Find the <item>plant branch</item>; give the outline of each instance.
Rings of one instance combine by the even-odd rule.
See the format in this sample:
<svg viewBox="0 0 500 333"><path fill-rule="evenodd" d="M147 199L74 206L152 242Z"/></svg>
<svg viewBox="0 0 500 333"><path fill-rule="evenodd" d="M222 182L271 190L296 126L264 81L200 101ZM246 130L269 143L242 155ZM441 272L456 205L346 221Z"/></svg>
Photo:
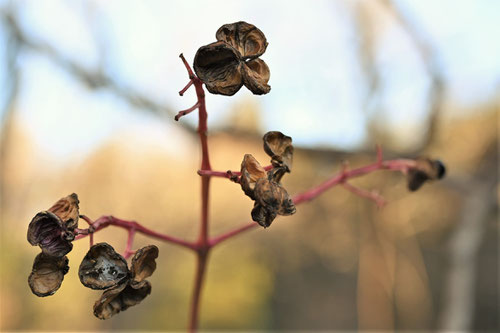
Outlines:
<svg viewBox="0 0 500 333"><path fill-rule="evenodd" d="M87 217L81 214L81 218L88 222L92 225L87 229L77 229L75 241L81 239L89 235L92 236L96 232L110 226L115 226L129 230L134 230L139 233L170 243L194 250L196 249L196 245L193 243L151 230L134 221L130 221L119 219L113 216L102 216L93 222Z"/></svg>
<svg viewBox="0 0 500 333"><path fill-rule="evenodd" d="M354 193L362 197L372 199L379 205L383 199L378 194L357 188L345 182L349 179L365 175L378 170L385 170L398 171L406 174L409 168L417 166L415 160L402 159L383 161L381 148L377 147L377 162L356 169L348 170L345 163L342 170L321 184L303 192L293 197L294 204L298 205L304 202L312 200L320 195L327 190L337 185L341 184L346 187ZM241 226L213 238L210 242L210 246L214 246L224 241L254 228L259 225L253 222Z"/></svg>

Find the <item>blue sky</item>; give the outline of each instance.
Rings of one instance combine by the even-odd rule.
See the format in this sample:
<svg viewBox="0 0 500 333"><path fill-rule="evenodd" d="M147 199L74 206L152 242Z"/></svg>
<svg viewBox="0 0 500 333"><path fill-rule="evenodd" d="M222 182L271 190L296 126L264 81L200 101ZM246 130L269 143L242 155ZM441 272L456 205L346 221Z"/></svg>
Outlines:
<svg viewBox="0 0 500 333"><path fill-rule="evenodd" d="M352 7L363 1L100 1L30 0L13 2L18 9L23 28L31 35L53 45L67 56L90 68L100 66L126 86L130 86L175 109L182 110L195 103L194 91L180 98L177 92L187 83L187 76L178 56L182 51L191 62L198 47L214 41L217 28L222 24L242 20L252 23L264 31L269 42L268 49L262 57L271 69L271 92L264 96L254 96L244 88L233 97L209 95L207 101L211 126L226 123L234 106L253 99L261 108L262 130L279 130L293 137L296 144L306 146L329 146L354 149L365 143L367 112L363 107L363 99L366 89L356 52L356 32L352 25ZM18 113L41 148L57 155L64 155L76 151L88 152L117 133L129 132L150 136L155 140L168 140L169 135L180 135L174 121L159 121L153 116L137 111L107 91L90 91L45 58L33 53L24 53L18 63L22 76ZM436 48L448 88L447 98L457 105L473 105L492 98L500 86L499 1L403 0L397 2L412 22L423 28L422 32ZM411 143L424 124L429 83L421 62L405 32L383 16L374 28L379 36L376 61L382 77L380 101L374 110L383 117L386 127L404 143ZM2 65L0 71L2 86L8 78ZM99 63L101 50L105 53L105 62ZM5 32L0 32L0 43L4 44ZM5 52L0 52L0 63L4 64ZM0 1L0 7L5 6L9 1ZM195 122L193 117L182 121Z"/></svg>

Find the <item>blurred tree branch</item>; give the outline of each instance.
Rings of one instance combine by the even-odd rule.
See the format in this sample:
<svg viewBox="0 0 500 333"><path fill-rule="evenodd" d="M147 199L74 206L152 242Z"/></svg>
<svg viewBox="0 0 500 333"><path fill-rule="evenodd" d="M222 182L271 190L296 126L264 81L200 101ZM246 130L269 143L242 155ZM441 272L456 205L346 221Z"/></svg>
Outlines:
<svg viewBox="0 0 500 333"><path fill-rule="evenodd" d="M0 14L0 20L7 28L12 39L16 41L17 49L16 57L23 48L41 55L45 57L64 70L89 89L94 90L105 89L113 93L132 106L156 114L165 116L169 119L174 118L174 112L170 107L161 104L157 102L150 97L122 84L118 82L111 76L106 73L101 66L95 69L90 69L86 68L73 59L68 58L49 44L42 41L36 40L23 31L12 9L4 9ZM184 123L182 126L194 135L195 131L194 126Z"/></svg>

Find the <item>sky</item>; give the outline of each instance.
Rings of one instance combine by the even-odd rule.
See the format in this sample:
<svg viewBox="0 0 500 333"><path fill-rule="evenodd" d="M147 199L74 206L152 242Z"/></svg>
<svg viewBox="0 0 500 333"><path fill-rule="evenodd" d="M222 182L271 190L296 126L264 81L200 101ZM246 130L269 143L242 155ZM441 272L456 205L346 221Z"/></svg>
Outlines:
<svg viewBox="0 0 500 333"><path fill-rule="evenodd" d="M194 90L181 97L177 93L187 82L187 74L178 56L182 51L190 63L199 47L215 41L215 31L223 24L243 20L255 25L265 33L269 45L263 56L271 71L271 92L263 96L254 96L244 88L233 97L208 94L209 127L228 123L235 106L250 100L261 107L262 131L279 130L293 137L295 145L355 149L366 143L366 128L369 111L382 115L388 129L399 133L401 142L411 143L424 125L430 83L421 61L405 31L389 20L382 20L373 28L380 33L376 62L382 78L380 101L372 111L365 108L363 97L367 89L359 63L356 46L359 41L350 9L362 1L137 1L127 0L101 1L27 0L12 2L17 9L23 30L35 38L49 43L66 56L89 68L100 66L121 84L131 87L176 110L186 109L195 103ZM65 156L74 152L88 153L113 136L124 133L146 135L156 142L164 142L166 149L175 149L171 137L181 135L176 123L136 110L106 90L91 91L44 57L34 53L24 52L18 63L21 73L21 84L17 110L19 116L40 148L58 156ZM493 0L476 1L454 0L398 0L397 4L437 51L439 64L448 84L447 98L458 105L468 106L491 99L500 88L500 19L500 2ZM5 51L0 51L0 82L4 88L8 78L5 69ZM0 44L5 44L5 29L0 26ZM195 124L196 116L189 116L180 120ZM10 2L0 0L0 9Z"/></svg>

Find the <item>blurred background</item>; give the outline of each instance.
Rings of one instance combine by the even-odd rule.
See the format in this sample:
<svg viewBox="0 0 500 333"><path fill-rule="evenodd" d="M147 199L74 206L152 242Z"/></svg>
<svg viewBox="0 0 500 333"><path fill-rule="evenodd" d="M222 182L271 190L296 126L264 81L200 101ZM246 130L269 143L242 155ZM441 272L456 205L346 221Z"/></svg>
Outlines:
<svg viewBox="0 0 500 333"><path fill-rule="evenodd" d="M378 172L353 181L359 187L379 190L390 204L383 209L340 188L333 188L314 201L300 206L294 216L277 219L269 230L257 229L225 243L213 251L202 301L201 326L207 329L248 330L401 330L498 331L498 225L497 136L500 95L500 1L411 0L333 1L38 1L1 1L0 5L1 239L0 330L90 331L109 330L181 330L185 327L195 265L194 256L185 250L137 235L135 248L152 243L160 247L157 272L150 278L154 292L139 305L106 321L96 320L91 308L101 293L82 287L77 276L78 265L88 249L88 239L77 241L69 256L70 270L56 295L42 299L32 295L26 280L38 250L26 242L27 225L38 211L47 209L59 198L76 191L80 199L80 212L94 219L107 214L138 221L151 228L191 240L196 237L199 214L199 153L194 113L175 123L173 114L196 103L193 89L181 97L177 93L189 80L178 55L182 52L191 63L198 47L215 41L215 31L223 24L243 20L258 26L270 42L263 58L271 69L270 94L256 97L244 88L233 97L208 95L209 142L214 170L238 170L244 153L252 153L263 165L269 162L262 148L261 134L275 129L293 137L296 148L293 173L283 179L291 195L318 184L340 169L343 160L355 168L375 160L374 143L382 144L386 158L428 156L441 159L449 168L446 179L409 194L402 174ZM214 179L211 194L211 235L216 235L249 220L252 204L237 185L223 179ZM120 251L125 249L126 231L109 228L96 234L95 241L107 241Z"/></svg>

